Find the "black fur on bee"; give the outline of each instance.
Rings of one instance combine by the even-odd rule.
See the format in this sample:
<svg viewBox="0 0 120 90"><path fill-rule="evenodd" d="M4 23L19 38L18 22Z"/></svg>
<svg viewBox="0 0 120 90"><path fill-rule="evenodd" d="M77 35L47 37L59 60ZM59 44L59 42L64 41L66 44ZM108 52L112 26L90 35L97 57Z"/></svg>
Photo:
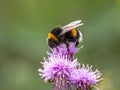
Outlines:
<svg viewBox="0 0 120 90"><path fill-rule="evenodd" d="M48 35L48 43L49 47L54 48L61 44L66 44L67 47L69 47L70 42L75 42L75 46L77 47L79 43L80 34L78 30L77 29L73 29L66 32L62 34L61 33L65 31L60 27L57 27L53 29Z"/></svg>

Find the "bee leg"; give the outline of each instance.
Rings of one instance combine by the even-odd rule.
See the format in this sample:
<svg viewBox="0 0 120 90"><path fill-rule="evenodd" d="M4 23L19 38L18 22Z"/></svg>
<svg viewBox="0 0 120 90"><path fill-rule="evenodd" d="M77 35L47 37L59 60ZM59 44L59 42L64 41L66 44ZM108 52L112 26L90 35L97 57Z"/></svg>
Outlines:
<svg viewBox="0 0 120 90"><path fill-rule="evenodd" d="M77 47L79 43L78 40L77 42L76 40L75 47Z"/></svg>
<svg viewBox="0 0 120 90"><path fill-rule="evenodd" d="M69 49L69 41L66 41L66 47L68 51L68 54L70 50Z"/></svg>

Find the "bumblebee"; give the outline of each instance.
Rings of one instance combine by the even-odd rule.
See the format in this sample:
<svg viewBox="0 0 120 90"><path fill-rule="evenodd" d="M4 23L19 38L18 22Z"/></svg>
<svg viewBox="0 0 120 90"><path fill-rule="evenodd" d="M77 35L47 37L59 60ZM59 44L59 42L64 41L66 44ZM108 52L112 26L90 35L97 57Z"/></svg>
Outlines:
<svg viewBox="0 0 120 90"><path fill-rule="evenodd" d="M82 21L81 20L77 20L77 21L72 22L62 27L58 27L54 28L51 32L48 33L48 37L47 41L48 39L48 44L50 48L55 48L61 44L66 44L67 47L69 47L70 42L75 42L75 46L77 47L80 41L81 43L82 39L82 35L81 32L77 30L77 26L78 27L82 25L84 24L80 22Z"/></svg>

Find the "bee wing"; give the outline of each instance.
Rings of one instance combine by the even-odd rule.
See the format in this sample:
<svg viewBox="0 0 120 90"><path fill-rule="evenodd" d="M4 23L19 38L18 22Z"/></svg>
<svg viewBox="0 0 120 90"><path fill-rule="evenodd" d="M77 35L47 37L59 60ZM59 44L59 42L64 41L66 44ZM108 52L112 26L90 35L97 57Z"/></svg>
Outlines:
<svg viewBox="0 0 120 90"><path fill-rule="evenodd" d="M73 22L72 22L62 27L63 30L60 35L61 35L67 32L80 26L84 24L82 22L81 24L82 20L78 20Z"/></svg>

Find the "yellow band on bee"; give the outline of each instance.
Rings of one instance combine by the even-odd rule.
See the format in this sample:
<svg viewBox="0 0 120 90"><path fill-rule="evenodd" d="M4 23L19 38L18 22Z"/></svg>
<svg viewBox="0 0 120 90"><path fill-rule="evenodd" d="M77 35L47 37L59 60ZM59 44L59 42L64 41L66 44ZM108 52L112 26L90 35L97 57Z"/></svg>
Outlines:
<svg viewBox="0 0 120 90"><path fill-rule="evenodd" d="M53 34L52 33L48 33L48 39L52 39L58 42L58 38Z"/></svg>
<svg viewBox="0 0 120 90"><path fill-rule="evenodd" d="M73 36L76 37L77 33L77 31L78 30L74 29L71 31Z"/></svg>

